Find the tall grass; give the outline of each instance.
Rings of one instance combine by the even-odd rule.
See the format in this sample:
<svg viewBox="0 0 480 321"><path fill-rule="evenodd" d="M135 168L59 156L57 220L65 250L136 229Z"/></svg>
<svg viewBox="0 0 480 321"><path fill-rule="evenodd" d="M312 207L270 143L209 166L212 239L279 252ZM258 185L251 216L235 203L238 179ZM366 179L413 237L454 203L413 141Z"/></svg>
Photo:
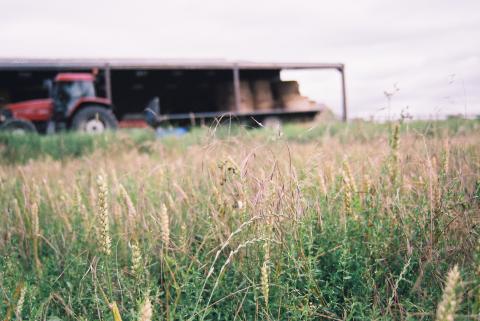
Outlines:
<svg viewBox="0 0 480 321"><path fill-rule="evenodd" d="M0 169L0 314L4 320L55 320L291 320L432 320L436 319L476 320L479 310L480 158L480 124L475 121L452 120L438 123L403 123L393 135L389 126L359 122L350 125L300 126L286 125L282 136L270 131L220 128L213 130L196 130L184 137L154 142L148 134L139 140L141 147L127 134L100 136L95 138L72 135L68 138L81 146L83 140L106 141L78 157L70 154L54 157L57 146L39 156L25 156L12 146L43 144L62 137L13 138Z"/></svg>

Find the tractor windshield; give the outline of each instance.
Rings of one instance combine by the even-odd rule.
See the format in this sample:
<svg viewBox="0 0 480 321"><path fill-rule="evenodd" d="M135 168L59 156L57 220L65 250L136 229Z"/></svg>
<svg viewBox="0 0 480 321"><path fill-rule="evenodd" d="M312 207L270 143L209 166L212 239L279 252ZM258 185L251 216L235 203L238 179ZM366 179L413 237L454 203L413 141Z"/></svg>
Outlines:
<svg viewBox="0 0 480 321"><path fill-rule="evenodd" d="M95 92L94 83L87 81L78 81L68 82L62 81L56 83L53 89L52 96L54 103L54 108L55 114L60 117L66 114L75 104L80 98L87 97L95 97Z"/></svg>
<svg viewBox="0 0 480 321"><path fill-rule="evenodd" d="M71 97L77 98L86 97L95 97L95 91L94 86L92 82L82 81L76 81L74 82L58 82L54 88L53 96L56 97L64 95Z"/></svg>

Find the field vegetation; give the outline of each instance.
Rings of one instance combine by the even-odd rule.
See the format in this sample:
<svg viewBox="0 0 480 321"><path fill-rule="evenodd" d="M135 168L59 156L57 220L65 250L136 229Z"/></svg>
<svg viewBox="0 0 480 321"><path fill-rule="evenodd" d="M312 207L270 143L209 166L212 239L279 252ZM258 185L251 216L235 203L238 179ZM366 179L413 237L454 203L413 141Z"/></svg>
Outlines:
<svg viewBox="0 0 480 321"><path fill-rule="evenodd" d="M480 121L452 119L438 122L413 122L285 125L282 131L225 126L195 129L186 135L159 140L149 131L118 132L99 136L72 134L45 136L0 135L0 320L6 320L434 320L479 320L480 305Z"/></svg>

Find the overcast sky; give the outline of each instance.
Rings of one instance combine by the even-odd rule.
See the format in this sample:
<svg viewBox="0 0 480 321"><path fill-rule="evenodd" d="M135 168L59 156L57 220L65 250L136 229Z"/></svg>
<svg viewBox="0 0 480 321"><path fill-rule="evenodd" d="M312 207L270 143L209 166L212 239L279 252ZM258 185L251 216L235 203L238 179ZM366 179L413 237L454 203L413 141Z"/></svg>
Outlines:
<svg viewBox="0 0 480 321"><path fill-rule="evenodd" d="M80 0L74 1L0 0L0 57L37 57L60 58L70 57L187 58L223 58L233 60L315 62L342 62L346 64L349 104L352 115L383 117L387 112L387 101L384 92L394 92L389 113L393 114L407 108L410 114L421 116L438 116L455 113L480 114L480 0L462 1L381 0L359 1L284 1L276 0L152 1L140 0L121 1ZM331 106L336 111L340 111L340 81L337 71L325 72L292 72L281 75L286 79L300 79L302 92Z"/></svg>

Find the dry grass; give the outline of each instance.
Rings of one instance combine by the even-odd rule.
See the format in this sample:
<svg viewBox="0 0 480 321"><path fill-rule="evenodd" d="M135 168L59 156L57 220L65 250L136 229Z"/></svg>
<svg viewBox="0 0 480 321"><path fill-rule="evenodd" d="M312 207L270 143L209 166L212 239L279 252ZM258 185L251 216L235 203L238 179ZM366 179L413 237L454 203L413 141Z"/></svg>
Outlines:
<svg viewBox="0 0 480 321"><path fill-rule="evenodd" d="M32 320L60 316L73 320L91 320L111 317L144 320L244 320L261 319L284 320L353 319L403 319L418 317L433 319L443 289L443 275L457 263L465 281L463 302L456 313L467 319L474 315L479 293L474 256L479 234L480 131L477 123L469 124L464 131L450 131L448 123L436 124L435 130L418 131L403 125L389 134L386 126L367 139L368 124L362 129L343 128L338 135L324 133L305 139L280 138L275 134L251 132L219 138L211 133L199 134L198 143L185 145L182 140L162 143L149 143L146 149L116 148L113 154L100 150L82 158L62 160L40 159L21 165L0 166L0 252L2 256L0 286L4 307L0 307L0 315L18 301L15 290L21 281L28 284L23 310Z"/></svg>

